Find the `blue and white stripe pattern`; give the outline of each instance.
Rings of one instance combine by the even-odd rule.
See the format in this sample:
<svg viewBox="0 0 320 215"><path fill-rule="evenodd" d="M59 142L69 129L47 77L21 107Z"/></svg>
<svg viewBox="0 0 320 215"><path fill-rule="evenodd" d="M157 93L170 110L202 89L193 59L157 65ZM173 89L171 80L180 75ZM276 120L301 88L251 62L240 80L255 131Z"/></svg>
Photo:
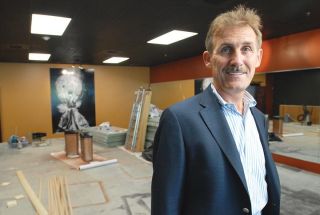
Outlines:
<svg viewBox="0 0 320 215"><path fill-rule="evenodd" d="M246 91L245 92L243 100L244 104L244 109L243 114L238 112L235 105L231 103L227 103L218 93L212 83L211 86L214 93L218 98L229 126L237 147L241 160L246 180L250 198L251 204L252 215L261 215L261 211L268 202L267 185L265 179L266 174L265 165L265 159L256 124L252 114L249 108L255 106L256 102L252 96Z"/></svg>

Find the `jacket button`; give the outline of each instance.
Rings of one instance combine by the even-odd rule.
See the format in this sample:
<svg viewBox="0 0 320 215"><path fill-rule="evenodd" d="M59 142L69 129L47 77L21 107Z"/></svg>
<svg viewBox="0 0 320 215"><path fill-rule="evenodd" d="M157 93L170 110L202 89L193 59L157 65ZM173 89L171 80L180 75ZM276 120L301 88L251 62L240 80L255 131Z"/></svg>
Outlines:
<svg viewBox="0 0 320 215"><path fill-rule="evenodd" d="M242 211L247 214L249 214L249 212L250 212L248 208L243 208Z"/></svg>

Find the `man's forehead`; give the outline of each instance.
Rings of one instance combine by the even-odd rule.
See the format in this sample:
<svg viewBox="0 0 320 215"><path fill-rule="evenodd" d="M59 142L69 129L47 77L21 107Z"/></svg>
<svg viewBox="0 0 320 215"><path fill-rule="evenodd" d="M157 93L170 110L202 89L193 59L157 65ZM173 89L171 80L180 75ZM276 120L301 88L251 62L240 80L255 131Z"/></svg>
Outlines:
<svg viewBox="0 0 320 215"><path fill-rule="evenodd" d="M254 31L250 26L246 25L244 26L231 26L225 27L217 31L214 37L221 38L239 38L243 37L252 38L253 40L256 39L257 36Z"/></svg>
<svg viewBox="0 0 320 215"><path fill-rule="evenodd" d="M257 36L251 27L247 26L242 26L240 27L229 27L225 28L213 37L213 44L216 46L220 46L223 44L235 46L238 45L255 45L257 42Z"/></svg>
<svg viewBox="0 0 320 215"><path fill-rule="evenodd" d="M231 41L219 41L221 42L216 45L223 46L247 46L247 45L251 46L255 44L255 41L243 41L239 42Z"/></svg>

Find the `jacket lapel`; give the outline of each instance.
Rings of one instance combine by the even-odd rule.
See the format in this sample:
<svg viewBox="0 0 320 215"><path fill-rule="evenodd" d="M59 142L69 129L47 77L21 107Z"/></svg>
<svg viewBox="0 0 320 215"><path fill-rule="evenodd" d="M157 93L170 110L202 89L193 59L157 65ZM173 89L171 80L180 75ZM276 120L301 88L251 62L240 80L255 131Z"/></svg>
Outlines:
<svg viewBox="0 0 320 215"><path fill-rule="evenodd" d="M246 190L248 191L244 173L239 153L238 153L235 142L219 103L216 97L213 93L210 86L203 92L201 99L200 105L204 107L200 112L201 117L207 126L211 133L214 138L225 155L240 178Z"/></svg>

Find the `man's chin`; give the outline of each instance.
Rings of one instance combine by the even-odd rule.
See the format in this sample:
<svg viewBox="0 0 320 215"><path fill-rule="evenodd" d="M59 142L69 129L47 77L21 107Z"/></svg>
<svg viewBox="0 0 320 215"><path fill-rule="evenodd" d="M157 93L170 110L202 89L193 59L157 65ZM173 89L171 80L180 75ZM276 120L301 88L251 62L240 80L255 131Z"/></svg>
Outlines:
<svg viewBox="0 0 320 215"><path fill-rule="evenodd" d="M231 93L236 94L244 92L246 89L246 87L240 86L228 86L226 90Z"/></svg>

